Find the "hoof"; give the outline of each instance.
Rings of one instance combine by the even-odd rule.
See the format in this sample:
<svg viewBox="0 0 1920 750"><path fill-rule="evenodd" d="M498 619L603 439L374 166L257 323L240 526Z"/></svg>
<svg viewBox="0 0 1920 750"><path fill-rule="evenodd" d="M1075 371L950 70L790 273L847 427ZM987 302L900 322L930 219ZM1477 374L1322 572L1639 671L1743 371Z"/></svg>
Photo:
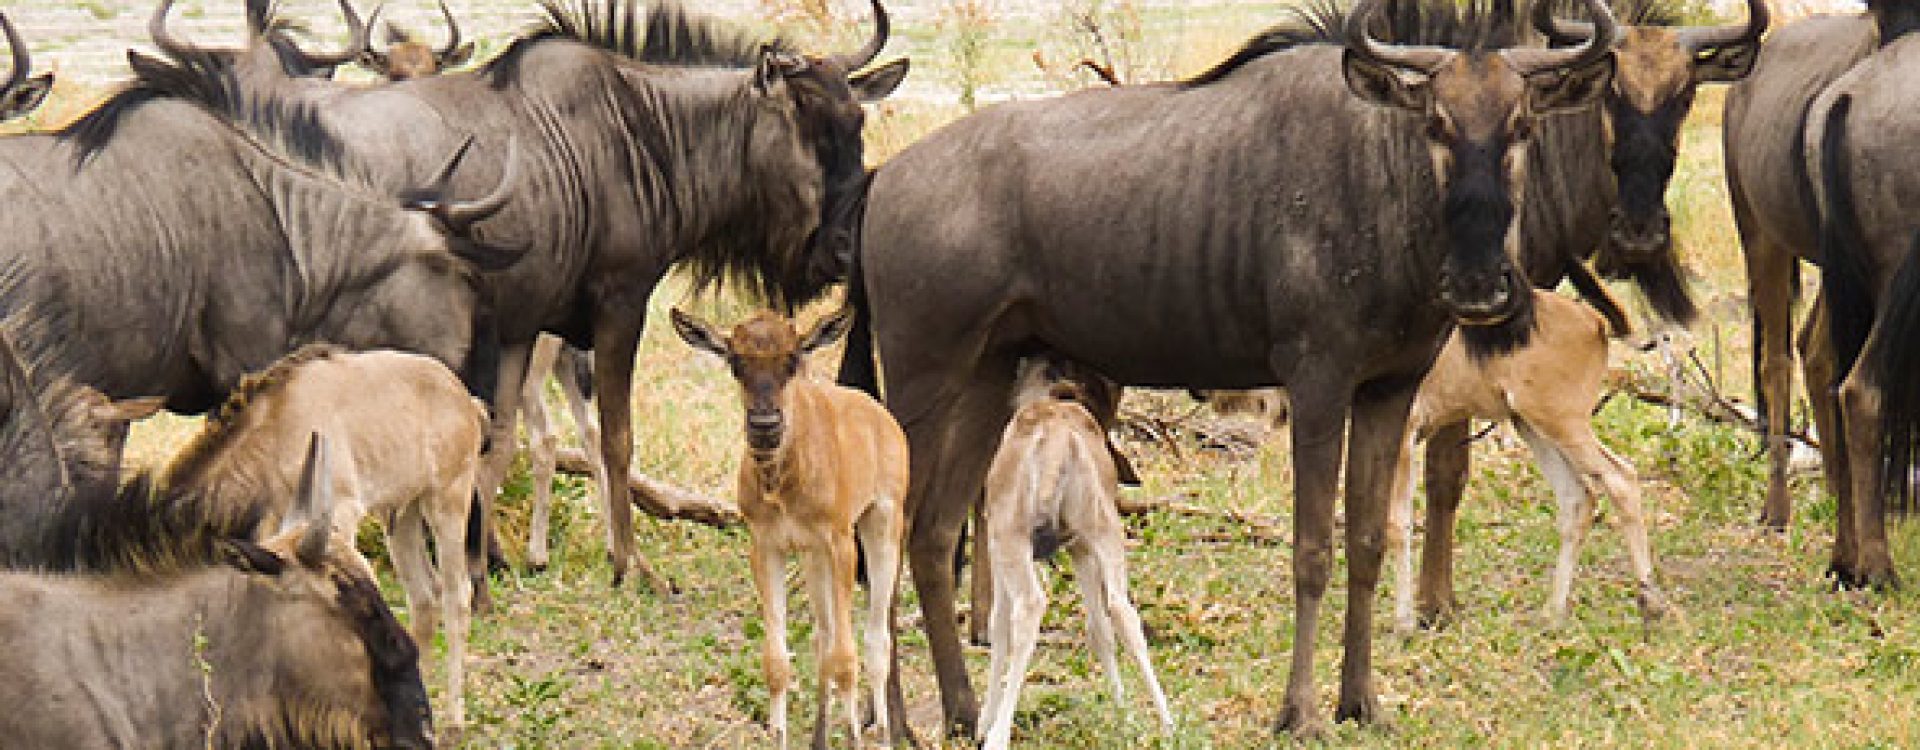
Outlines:
<svg viewBox="0 0 1920 750"><path fill-rule="evenodd" d="M1428 630L1441 630L1451 625L1457 616L1457 610L1451 605L1434 608L1423 607L1420 611L1417 619L1419 627Z"/></svg>
<svg viewBox="0 0 1920 750"><path fill-rule="evenodd" d="M490 573L501 573L510 572L512 568L511 564L505 556L495 551L489 551L487 558L487 568Z"/></svg>
<svg viewBox="0 0 1920 750"><path fill-rule="evenodd" d="M1374 725L1379 723L1383 715L1376 695L1369 694L1362 698L1350 699L1343 698L1335 713L1335 721L1340 722L1352 721L1364 725Z"/></svg>

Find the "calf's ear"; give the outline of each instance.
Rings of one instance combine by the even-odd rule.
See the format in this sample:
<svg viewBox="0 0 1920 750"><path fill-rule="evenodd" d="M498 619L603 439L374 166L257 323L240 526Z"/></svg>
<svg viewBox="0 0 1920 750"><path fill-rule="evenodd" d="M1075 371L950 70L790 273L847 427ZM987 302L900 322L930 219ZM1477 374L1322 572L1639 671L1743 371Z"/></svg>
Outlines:
<svg viewBox="0 0 1920 750"><path fill-rule="evenodd" d="M723 338L706 322L676 308L670 311L670 318L676 332L682 340L695 348L724 358L728 356L728 348Z"/></svg>
<svg viewBox="0 0 1920 750"><path fill-rule="evenodd" d="M847 306L830 316L815 323L802 338L800 346L803 352L811 352L832 344L846 334L854 319L854 308Z"/></svg>

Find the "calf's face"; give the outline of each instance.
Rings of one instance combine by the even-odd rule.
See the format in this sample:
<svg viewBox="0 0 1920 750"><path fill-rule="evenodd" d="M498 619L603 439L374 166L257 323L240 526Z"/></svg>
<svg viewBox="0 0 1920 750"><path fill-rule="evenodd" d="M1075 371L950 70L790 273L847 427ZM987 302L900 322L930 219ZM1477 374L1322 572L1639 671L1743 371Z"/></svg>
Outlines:
<svg viewBox="0 0 1920 750"><path fill-rule="evenodd" d="M745 434L750 451L759 456L770 456L784 447L787 434L788 386L804 365L804 355L830 344L844 335L852 320L852 310L843 310L816 323L804 334L799 334L789 320L770 311L762 311L735 326L730 333L723 335L705 321L676 309L671 316L677 334L691 346L723 358L739 386L745 414Z"/></svg>

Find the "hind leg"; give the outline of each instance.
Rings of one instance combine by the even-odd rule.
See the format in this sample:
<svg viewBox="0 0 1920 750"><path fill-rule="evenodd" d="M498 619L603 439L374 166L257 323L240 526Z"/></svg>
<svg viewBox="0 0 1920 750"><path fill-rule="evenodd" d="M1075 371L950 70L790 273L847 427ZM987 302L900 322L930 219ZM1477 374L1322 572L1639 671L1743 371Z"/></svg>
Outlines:
<svg viewBox="0 0 1920 750"><path fill-rule="evenodd" d="M768 727L775 740L775 747L786 750L789 736L788 706L793 675L787 640L787 597L784 556L774 545L765 541L769 532L750 533L750 562L756 590L759 595L763 625L762 663L764 676L769 689Z"/></svg>
<svg viewBox="0 0 1920 750"><path fill-rule="evenodd" d="M1878 588L1897 586L1898 578L1892 563L1885 525L1886 492L1878 457L1881 435L1881 390L1868 381L1862 366L1857 366L1843 380L1839 390L1839 400L1853 490L1851 516L1838 519L1841 524L1851 523L1854 531L1855 555L1851 569L1842 571L1842 584ZM1862 363L1873 362L1881 342L1876 334L1870 336L1858 359Z"/></svg>
<svg viewBox="0 0 1920 750"><path fill-rule="evenodd" d="M1791 453L1786 433L1790 417L1792 358L1790 350L1794 265L1798 262L1792 253L1758 236L1749 237L1743 232L1748 270L1750 308L1753 319L1759 391L1765 409L1768 486L1759 522L1764 528L1783 531L1790 521L1792 499L1786 483Z"/></svg>
<svg viewBox="0 0 1920 750"><path fill-rule="evenodd" d="M1008 747L1019 694L1036 645L1039 629L1047 604L1047 598L1029 548L1025 560L1013 559L1022 546L1003 539L994 546L999 555L993 562L1001 574L994 591L997 602L993 609L994 625L992 639L995 668L990 672L989 711L979 733L980 745L986 750L1003 750Z"/></svg>
<svg viewBox="0 0 1920 750"><path fill-rule="evenodd" d="M1566 619L1572 579L1577 569L1579 551L1591 526L1594 504L1573 467L1557 446L1534 426L1517 419L1512 423L1534 454L1539 467L1553 489L1558 503L1557 526L1560 537L1560 545L1546 611L1549 621L1558 624Z"/></svg>
<svg viewBox="0 0 1920 750"><path fill-rule="evenodd" d="M530 342L503 344L495 403L491 405L492 413L486 452L482 456L482 465L476 478L478 519L474 523L477 539L468 544L467 567L473 591L473 610L483 614L491 611L492 605L487 579L488 567L499 559L499 548L492 522L493 505L510 467L515 445L514 430L519 416L520 402L531 346Z"/></svg>
<svg viewBox="0 0 1920 750"><path fill-rule="evenodd" d="M423 651L431 648L432 638L441 615L438 609L439 598L425 535L427 530L426 520L419 503L409 503L389 516L384 528L389 554L406 599L412 625L410 629L415 641ZM452 549L458 551L465 549L463 536Z"/></svg>
<svg viewBox="0 0 1920 750"><path fill-rule="evenodd" d="M557 338L543 334L537 341L533 350L522 394L529 458L529 477L532 509L527 547L527 566L535 570L544 570L549 562L549 546L552 484L557 458L557 435L553 420L544 402L544 385L553 368L560 342Z"/></svg>
<svg viewBox="0 0 1920 750"><path fill-rule="evenodd" d="M446 486L437 498L429 520L439 558L437 567L441 589L441 600L447 643L447 701L451 707L453 724L457 726L466 724L464 697L464 660L470 627L472 589L470 580L460 562L462 547L465 541L473 482L472 468Z"/></svg>
<svg viewBox="0 0 1920 750"><path fill-rule="evenodd" d="M1419 573L1418 614L1420 622L1429 626L1444 623L1457 609L1453 579L1454 530L1471 459L1467 422L1435 429L1427 439L1424 478L1426 493L1426 520Z"/></svg>
<svg viewBox="0 0 1920 750"><path fill-rule="evenodd" d="M1402 443L1400 454L1394 465L1386 528L1388 553L1394 555L1394 564L1396 584L1394 590L1395 601L1394 614L1395 629L1403 633L1415 630L1413 553L1411 537L1412 488L1411 471L1412 456L1418 445L1416 433L1410 429Z"/></svg>
<svg viewBox="0 0 1920 750"><path fill-rule="evenodd" d="M1110 621L1121 644L1125 647L1140 673L1163 729L1171 732L1173 721L1164 692L1153 667L1141 619L1128 591L1124 543L1124 533L1116 537L1107 537L1089 545L1090 549L1082 560L1076 560L1076 576L1084 571L1089 584L1083 584L1083 597L1089 587L1099 590L1105 618ZM1118 681L1118 670L1114 669L1115 680ZM1116 702L1122 693L1115 691Z"/></svg>
<svg viewBox="0 0 1920 750"><path fill-rule="evenodd" d="M1076 584L1081 594L1086 618L1089 647L1108 678L1113 699L1121 714L1125 714L1125 690L1116 657L1116 645L1113 620L1110 615L1111 603L1107 600L1109 590L1105 583L1101 560L1095 558L1090 551L1078 551L1073 555Z"/></svg>
<svg viewBox="0 0 1920 750"><path fill-rule="evenodd" d="M1809 401L1820 440L1823 473L1826 484L1836 501L1835 541L1828 572L1841 585L1851 585L1851 572L1858 557L1855 525L1844 520L1854 518L1853 488L1843 429L1840 423L1835 355L1827 332L1824 293L1816 301L1801 334L1801 358Z"/></svg>

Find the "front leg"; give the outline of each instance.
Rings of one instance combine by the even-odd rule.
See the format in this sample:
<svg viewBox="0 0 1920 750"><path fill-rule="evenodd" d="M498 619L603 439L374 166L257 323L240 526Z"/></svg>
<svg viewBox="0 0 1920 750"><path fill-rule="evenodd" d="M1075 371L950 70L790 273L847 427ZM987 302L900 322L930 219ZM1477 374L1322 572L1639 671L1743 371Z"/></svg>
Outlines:
<svg viewBox="0 0 1920 750"><path fill-rule="evenodd" d="M1371 659L1373 611L1384 550L1386 512L1394 469L1406 431L1408 414L1419 382L1416 378L1368 389L1367 397L1355 400L1349 434L1349 453L1346 465L1346 543L1349 578L1339 702L1335 719L1372 723L1382 718L1374 686Z"/></svg>
<svg viewBox="0 0 1920 750"><path fill-rule="evenodd" d="M776 747L788 748L788 723L787 708L793 674L787 642L787 608L784 555L770 540L774 531L750 530L751 541L750 560L754 582L760 601L764 629L762 655L763 672L770 692L769 703L768 728L774 734Z"/></svg>
<svg viewBox="0 0 1920 750"><path fill-rule="evenodd" d="M1419 616L1422 623L1432 627L1442 624L1457 610L1453 579L1454 534L1458 510L1470 464L1469 424L1465 421L1437 429L1428 439L1424 473L1426 493L1426 522L1418 590Z"/></svg>
<svg viewBox="0 0 1920 750"><path fill-rule="evenodd" d="M1314 655L1319 611L1329 580L1332 563L1333 520L1336 483L1342 461L1342 441L1351 386L1336 379L1289 383L1293 403L1292 428L1296 497L1294 521L1295 550L1292 564L1295 594L1295 631L1289 675L1277 729L1303 737L1317 736L1324 729L1314 692Z"/></svg>
<svg viewBox="0 0 1920 750"><path fill-rule="evenodd" d="M492 611L492 602L486 574L493 555L497 554L498 544L493 524L493 505L510 467L516 444L514 435L524 383L531 353L532 341L514 341L503 344L489 434L482 457L476 483L475 500L470 512L477 515L469 519L469 533L477 537L468 540L468 573L472 582L474 611L483 614Z"/></svg>
<svg viewBox="0 0 1920 750"><path fill-rule="evenodd" d="M630 321L611 314L601 315L594 336L594 374L598 388L598 404L602 428L600 444L602 463L612 476L625 477L630 471L632 444L631 400L634 360L641 333L641 317L633 316ZM655 590L663 595L671 593L672 585L638 555L635 546L632 511L627 493L614 491L605 494L603 509L607 522L607 546L613 570L612 585L618 588L624 580L630 565L637 563L641 573Z"/></svg>

